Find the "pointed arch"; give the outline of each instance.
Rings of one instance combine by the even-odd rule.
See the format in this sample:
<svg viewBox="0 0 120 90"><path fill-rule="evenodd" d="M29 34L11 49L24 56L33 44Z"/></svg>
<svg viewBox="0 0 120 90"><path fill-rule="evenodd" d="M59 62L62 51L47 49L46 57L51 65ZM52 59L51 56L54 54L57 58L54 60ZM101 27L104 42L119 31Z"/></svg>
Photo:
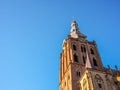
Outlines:
<svg viewBox="0 0 120 90"><path fill-rule="evenodd" d="M76 52L77 48L76 45L73 44L72 48L73 46L73 50L75 50Z"/></svg>
<svg viewBox="0 0 120 90"><path fill-rule="evenodd" d="M84 53L86 52L86 48L84 44L82 44L81 47L81 52L85 52Z"/></svg>
<svg viewBox="0 0 120 90"><path fill-rule="evenodd" d="M75 53L73 56L74 58L74 62L78 62L78 57Z"/></svg>
<svg viewBox="0 0 120 90"><path fill-rule="evenodd" d="M93 58L93 62L94 66L98 66L97 62L95 58Z"/></svg>
<svg viewBox="0 0 120 90"><path fill-rule="evenodd" d="M92 53L94 55L95 54L93 48L90 48L91 55Z"/></svg>
<svg viewBox="0 0 120 90"><path fill-rule="evenodd" d="M85 56L81 57L83 58L83 63L86 64L86 57Z"/></svg>
<svg viewBox="0 0 120 90"><path fill-rule="evenodd" d="M76 74L77 77L80 77L81 74L80 71L77 71Z"/></svg>

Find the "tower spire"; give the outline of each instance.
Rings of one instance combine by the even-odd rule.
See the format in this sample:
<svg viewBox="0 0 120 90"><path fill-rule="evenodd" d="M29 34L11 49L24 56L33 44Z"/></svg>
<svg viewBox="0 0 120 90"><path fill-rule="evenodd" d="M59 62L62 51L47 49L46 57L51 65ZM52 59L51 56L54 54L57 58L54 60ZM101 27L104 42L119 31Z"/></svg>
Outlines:
<svg viewBox="0 0 120 90"><path fill-rule="evenodd" d="M71 32L75 31L79 31L78 25L76 21L73 19L72 21L71 28Z"/></svg>
<svg viewBox="0 0 120 90"><path fill-rule="evenodd" d="M79 36L86 37L86 36L81 33L77 23L73 18L71 25L71 31L70 29L71 34L70 32L71 37L76 38L81 37Z"/></svg>

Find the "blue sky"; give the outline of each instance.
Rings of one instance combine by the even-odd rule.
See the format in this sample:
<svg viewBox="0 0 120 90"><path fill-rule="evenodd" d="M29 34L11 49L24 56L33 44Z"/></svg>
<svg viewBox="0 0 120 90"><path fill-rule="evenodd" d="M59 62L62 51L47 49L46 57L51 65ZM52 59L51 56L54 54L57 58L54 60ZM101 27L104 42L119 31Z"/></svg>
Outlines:
<svg viewBox="0 0 120 90"><path fill-rule="evenodd" d="M81 32L88 36L88 40L92 41L94 39L97 43L98 47L104 66L110 64L113 69L115 64L120 67L120 37L120 0L1 0L0 3L0 90L59 90L59 61L60 53L62 49L62 42L67 36L70 32L72 18L74 17L78 24Z"/></svg>

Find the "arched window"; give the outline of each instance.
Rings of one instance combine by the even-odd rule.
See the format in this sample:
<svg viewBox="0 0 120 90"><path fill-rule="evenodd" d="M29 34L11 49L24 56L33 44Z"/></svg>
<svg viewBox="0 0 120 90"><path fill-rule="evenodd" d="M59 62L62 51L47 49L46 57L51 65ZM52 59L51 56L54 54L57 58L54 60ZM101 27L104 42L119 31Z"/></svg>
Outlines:
<svg viewBox="0 0 120 90"><path fill-rule="evenodd" d="M78 78L79 76L80 78L80 72L78 71L76 73Z"/></svg>
<svg viewBox="0 0 120 90"><path fill-rule="evenodd" d="M81 52L86 52L86 50L85 45L81 45Z"/></svg>
<svg viewBox="0 0 120 90"><path fill-rule="evenodd" d="M86 59L83 55L82 59L83 57L83 63L86 64Z"/></svg>
<svg viewBox="0 0 120 90"><path fill-rule="evenodd" d="M86 52L86 49L84 45L84 52Z"/></svg>
<svg viewBox="0 0 120 90"><path fill-rule="evenodd" d="M95 58L93 58L93 62L94 66L98 66L97 62Z"/></svg>
<svg viewBox="0 0 120 90"><path fill-rule="evenodd" d="M73 50L77 50L77 49L75 45L73 45Z"/></svg>
<svg viewBox="0 0 120 90"><path fill-rule="evenodd" d="M78 62L78 57L75 53L74 56L74 62Z"/></svg>
<svg viewBox="0 0 120 90"><path fill-rule="evenodd" d="M94 50L91 48L90 50L91 54L94 54Z"/></svg>
<svg viewBox="0 0 120 90"><path fill-rule="evenodd" d="M83 52L83 47L81 45L81 52Z"/></svg>

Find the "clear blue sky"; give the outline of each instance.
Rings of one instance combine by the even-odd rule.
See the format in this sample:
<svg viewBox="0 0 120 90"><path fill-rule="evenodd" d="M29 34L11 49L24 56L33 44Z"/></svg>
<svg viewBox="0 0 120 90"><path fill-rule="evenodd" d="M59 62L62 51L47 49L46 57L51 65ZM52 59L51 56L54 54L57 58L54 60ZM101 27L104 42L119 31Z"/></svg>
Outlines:
<svg viewBox="0 0 120 90"><path fill-rule="evenodd" d="M120 0L1 0L0 3L0 90L59 90L59 61L60 53L62 49L62 42L64 38L66 38L70 31L71 23L73 16L77 22L82 33L88 36L88 40L92 41L93 40L97 41L98 48L105 67L110 64L113 69L115 64L120 67Z"/></svg>

